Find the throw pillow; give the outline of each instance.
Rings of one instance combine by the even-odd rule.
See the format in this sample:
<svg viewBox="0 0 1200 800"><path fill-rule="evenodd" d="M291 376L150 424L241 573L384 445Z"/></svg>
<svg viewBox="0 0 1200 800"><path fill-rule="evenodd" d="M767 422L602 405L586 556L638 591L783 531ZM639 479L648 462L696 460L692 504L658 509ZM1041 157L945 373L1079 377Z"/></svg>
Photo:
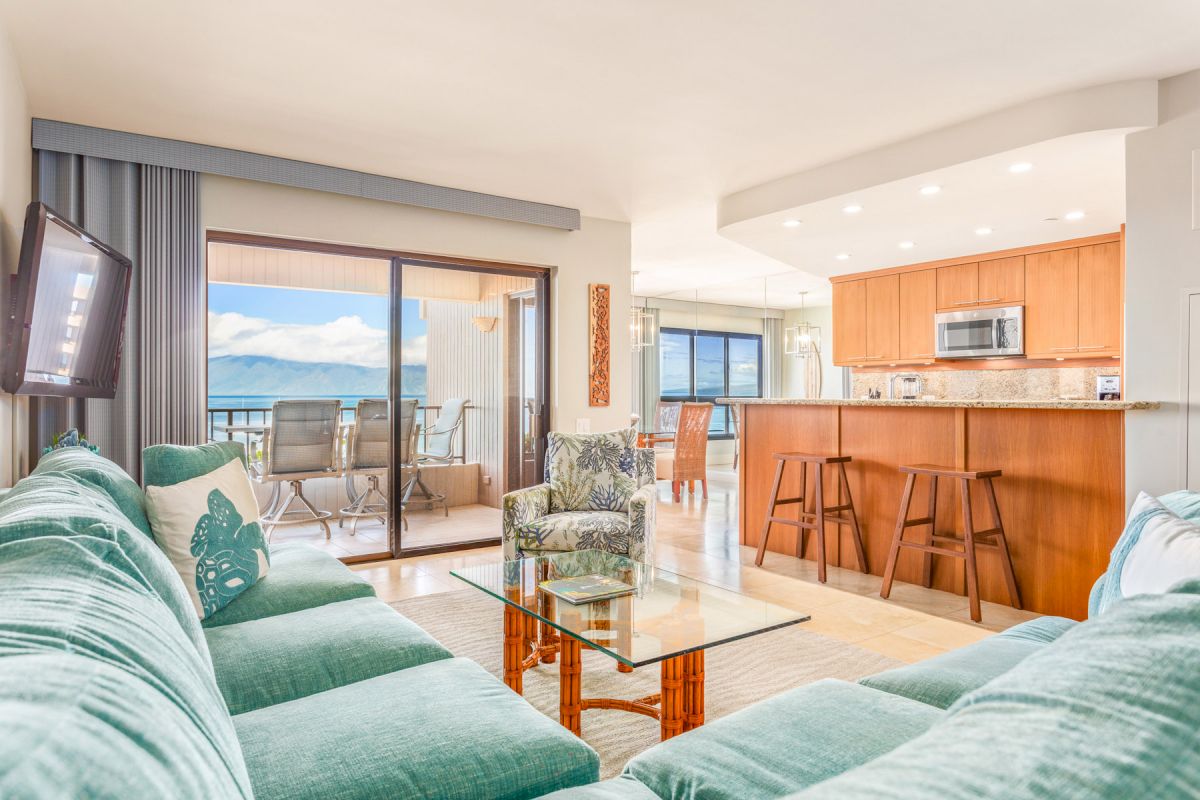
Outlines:
<svg viewBox="0 0 1200 800"><path fill-rule="evenodd" d="M604 433L585 434L549 433L546 461L547 480L551 489L551 514L566 511L605 511L628 512L630 498L636 490L634 446L636 433L633 427Z"/></svg>
<svg viewBox="0 0 1200 800"><path fill-rule="evenodd" d="M269 551L258 518L258 506L245 466L236 458L208 473L166 486L146 486L147 513L155 539L184 581L200 618L207 618L224 607L266 574L269 566Z"/></svg>
<svg viewBox="0 0 1200 800"><path fill-rule="evenodd" d="M235 459L246 463L245 449L242 443L235 441L205 443L197 446L155 445L145 448L142 453L142 465L143 483L147 486L168 486L209 473Z"/></svg>
<svg viewBox="0 0 1200 800"><path fill-rule="evenodd" d="M1181 518L1159 500L1142 491L1138 496L1130 510L1126 526L1112 552L1110 563L1096 608L1101 613L1122 599L1141 594L1161 594L1183 580L1200 576L1200 525Z"/></svg>

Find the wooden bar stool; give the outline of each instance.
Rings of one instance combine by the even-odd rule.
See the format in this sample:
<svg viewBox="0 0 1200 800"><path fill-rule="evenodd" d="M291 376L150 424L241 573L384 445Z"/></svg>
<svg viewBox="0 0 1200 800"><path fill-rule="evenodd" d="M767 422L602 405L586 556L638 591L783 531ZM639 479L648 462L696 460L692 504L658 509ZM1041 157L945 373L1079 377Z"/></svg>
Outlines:
<svg viewBox="0 0 1200 800"><path fill-rule="evenodd" d="M831 523L850 526L858 563L863 572L868 571L859 523L855 511L844 465L852 461L851 456L828 456L792 452L774 454L777 463L768 510L762 530L755 563L761 567L772 522L796 527L800 531L799 552L803 553L807 531L816 531L818 578L823 584L826 580L825 523ZM845 502L839 505L825 506L823 470L824 465L835 465L845 494ZM798 497L780 498L779 493L787 462L798 462L800 466L800 492ZM807 470L809 464L815 464L813 511L806 510ZM799 504L798 520L775 515L776 507L784 504ZM849 512L845 517L839 512Z"/></svg>
<svg viewBox="0 0 1200 800"><path fill-rule="evenodd" d="M899 552L903 546L923 552L922 581L927 588L931 586L932 557L937 554L965 560L966 585L971 617L976 623L981 621L976 554L977 548L998 550L1011 604L1020 610L1021 602L992 479L1001 477L1002 471L998 469L964 470L928 464L900 466L900 471L908 475L903 494L894 535L884 572L880 595L886 599L890 593ZM960 488L964 525L963 538L936 533L936 505L939 478L957 480ZM970 493L970 481L982 481L991 511L993 528L975 531ZM927 516L910 520L908 514L917 475L929 476L931 481ZM903 541L903 535L906 527L930 526L928 543Z"/></svg>

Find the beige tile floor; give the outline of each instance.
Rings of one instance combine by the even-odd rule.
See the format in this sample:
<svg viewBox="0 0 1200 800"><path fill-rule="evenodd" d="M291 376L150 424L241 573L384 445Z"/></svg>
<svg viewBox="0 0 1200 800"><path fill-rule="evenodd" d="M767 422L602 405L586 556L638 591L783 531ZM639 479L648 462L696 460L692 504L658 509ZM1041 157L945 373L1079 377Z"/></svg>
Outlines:
<svg viewBox="0 0 1200 800"><path fill-rule="evenodd" d="M966 597L907 584L897 584L887 602L878 597L881 578L830 566L826 585L817 583L815 563L769 552L762 568L753 566L754 550L738 545L736 475L730 470L714 470L710 475L708 500L685 494L681 504L671 503L668 485L660 482L655 562L663 568L812 614L805 628L907 662L915 662L974 642L1036 615L984 602L982 625L969 622ZM499 547L357 565L353 568L374 584L380 597L389 601L464 588L464 584L449 574L458 566L499 559Z"/></svg>

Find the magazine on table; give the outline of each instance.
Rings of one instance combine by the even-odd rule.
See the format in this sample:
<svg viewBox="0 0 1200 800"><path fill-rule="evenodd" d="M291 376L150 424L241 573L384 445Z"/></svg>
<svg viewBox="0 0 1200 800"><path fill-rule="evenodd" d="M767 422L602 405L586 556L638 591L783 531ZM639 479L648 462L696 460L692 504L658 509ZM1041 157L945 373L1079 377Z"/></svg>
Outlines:
<svg viewBox="0 0 1200 800"><path fill-rule="evenodd" d="M581 604L611 599L633 593L636 587L617 579L599 574L580 576L543 581L539 586L542 590L571 604Z"/></svg>

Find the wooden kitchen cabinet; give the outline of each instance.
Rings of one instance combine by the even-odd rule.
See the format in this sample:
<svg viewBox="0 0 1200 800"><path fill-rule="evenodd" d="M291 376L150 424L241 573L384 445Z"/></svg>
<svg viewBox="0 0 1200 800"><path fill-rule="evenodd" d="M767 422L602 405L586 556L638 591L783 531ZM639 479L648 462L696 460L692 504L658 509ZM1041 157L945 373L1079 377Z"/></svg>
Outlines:
<svg viewBox="0 0 1200 800"><path fill-rule="evenodd" d="M1058 358L1073 357L1078 353L1079 339L1079 248L1071 248L1029 255L1025 257L1026 310L1025 315L1025 350L1028 358Z"/></svg>
<svg viewBox="0 0 1200 800"><path fill-rule="evenodd" d="M867 351L866 310L866 278L836 283L832 286L833 292L832 325L833 329L833 360L836 365L851 365L866 361Z"/></svg>
<svg viewBox="0 0 1200 800"><path fill-rule="evenodd" d="M900 273L899 278L899 352L898 357L900 361L931 361L935 354L935 328L934 319L937 303L937 269L928 269L914 272Z"/></svg>
<svg viewBox="0 0 1200 800"><path fill-rule="evenodd" d="M1109 242L1026 256L1026 355L1030 358L1094 358L1120 355L1122 341L1122 299L1120 242Z"/></svg>
<svg viewBox="0 0 1200 800"><path fill-rule="evenodd" d="M1080 356L1094 357L1119 355L1121 351L1123 326L1122 319L1121 255L1119 243L1113 242L1079 248L1078 265L1078 351Z"/></svg>
<svg viewBox="0 0 1200 800"><path fill-rule="evenodd" d="M960 310L976 304L978 296L978 263L973 263L936 268L937 311Z"/></svg>
<svg viewBox="0 0 1200 800"><path fill-rule="evenodd" d="M835 283L833 287L833 358L835 364L851 366L880 361L896 362L899 356L899 275L889 275Z"/></svg>
<svg viewBox="0 0 1200 800"><path fill-rule="evenodd" d="M1025 294L1025 256L1011 257L978 262L978 304L983 305L1018 305L1024 302Z"/></svg>
<svg viewBox="0 0 1200 800"><path fill-rule="evenodd" d="M866 330L867 356L870 361L897 361L899 357L899 276L894 274L866 279Z"/></svg>
<svg viewBox="0 0 1200 800"><path fill-rule="evenodd" d="M965 310L972 308L1022 304L1024 298L1025 270L1024 255L956 265L937 268L937 311Z"/></svg>

